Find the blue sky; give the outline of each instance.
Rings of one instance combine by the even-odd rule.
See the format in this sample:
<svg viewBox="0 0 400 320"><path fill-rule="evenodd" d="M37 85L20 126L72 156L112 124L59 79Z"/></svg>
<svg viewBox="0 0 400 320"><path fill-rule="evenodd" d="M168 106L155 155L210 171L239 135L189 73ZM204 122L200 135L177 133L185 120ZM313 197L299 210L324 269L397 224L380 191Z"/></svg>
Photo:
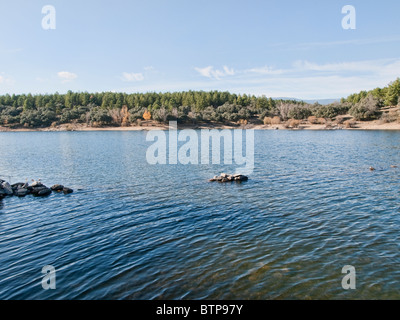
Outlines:
<svg viewBox="0 0 400 320"><path fill-rule="evenodd" d="M0 93L64 93L69 90L95 92L107 91L128 92L203 90L227 90L231 92L281 97L293 97L305 99L339 98L361 90L385 86L400 76L400 0L368 1L306 0L302 1L288 0L273 1L197 0L96 1L56 0L41 1L31 0L2 1L0 7ZM347 4L356 8L356 30L342 29L342 8ZM51 4L56 10L56 30L42 29L42 8Z"/></svg>

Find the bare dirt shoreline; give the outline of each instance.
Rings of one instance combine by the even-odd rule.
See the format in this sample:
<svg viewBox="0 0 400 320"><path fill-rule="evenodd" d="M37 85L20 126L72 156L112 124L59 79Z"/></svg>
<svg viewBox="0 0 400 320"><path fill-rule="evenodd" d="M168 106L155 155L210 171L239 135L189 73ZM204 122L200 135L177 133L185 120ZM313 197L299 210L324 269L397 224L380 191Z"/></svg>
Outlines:
<svg viewBox="0 0 400 320"><path fill-rule="evenodd" d="M178 129L243 129L266 130L339 130L389 130L400 131L400 123L395 122L389 123L382 123L377 120L365 122L360 121L352 128L346 128L342 126L331 127L324 124L301 124L297 129L287 128L282 124L276 125L257 125L251 124L239 126L232 126L220 124L188 125L178 125ZM91 127L84 124L73 124L59 125L54 127L40 128L23 128L11 129L7 127L0 127L0 132L52 132L85 131L138 131L161 130L168 130L169 126L153 122L144 125L138 126L118 127L114 126L104 127Z"/></svg>

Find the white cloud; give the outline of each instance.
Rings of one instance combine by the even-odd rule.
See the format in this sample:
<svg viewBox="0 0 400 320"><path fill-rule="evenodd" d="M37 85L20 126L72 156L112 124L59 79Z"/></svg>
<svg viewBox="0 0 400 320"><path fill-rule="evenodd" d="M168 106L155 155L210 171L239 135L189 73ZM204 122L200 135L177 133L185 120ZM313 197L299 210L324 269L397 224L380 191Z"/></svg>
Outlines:
<svg viewBox="0 0 400 320"><path fill-rule="evenodd" d="M123 72L122 79L124 81L130 82L139 81L143 81L144 79L144 75L141 73L131 73Z"/></svg>
<svg viewBox="0 0 400 320"><path fill-rule="evenodd" d="M58 78L62 80L63 83L72 81L78 77L75 73L70 72L66 71L62 71L57 73Z"/></svg>
<svg viewBox="0 0 400 320"><path fill-rule="evenodd" d="M201 75L208 78L217 80L221 80L221 78L228 76L233 76L235 75L235 71L231 67L231 69L224 65L222 70L216 69L215 70L213 66L209 66L204 68L200 68L196 67L195 70Z"/></svg>

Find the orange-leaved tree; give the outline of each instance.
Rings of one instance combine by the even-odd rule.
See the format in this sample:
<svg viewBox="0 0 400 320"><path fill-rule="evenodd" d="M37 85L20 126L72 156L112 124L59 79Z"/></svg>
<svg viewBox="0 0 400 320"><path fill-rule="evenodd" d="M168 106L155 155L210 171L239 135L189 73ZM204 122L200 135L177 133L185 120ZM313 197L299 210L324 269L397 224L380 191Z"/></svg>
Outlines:
<svg viewBox="0 0 400 320"><path fill-rule="evenodd" d="M146 120L150 120L151 118L151 113L147 110L146 110L143 115L143 119Z"/></svg>

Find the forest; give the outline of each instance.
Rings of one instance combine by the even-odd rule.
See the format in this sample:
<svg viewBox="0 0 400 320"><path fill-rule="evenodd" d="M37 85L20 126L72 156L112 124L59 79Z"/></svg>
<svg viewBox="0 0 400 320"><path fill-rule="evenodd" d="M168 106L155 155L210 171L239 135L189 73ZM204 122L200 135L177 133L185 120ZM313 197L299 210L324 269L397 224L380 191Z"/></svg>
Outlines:
<svg viewBox="0 0 400 320"><path fill-rule="evenodd" d="M166 123L171 120L176 120L180 123L222 123L227 124L242 123L268 124L274 121L283 121L313 119L333 120L339 116L349 114L357 121L366 121L383 118L383 107L399 105L400 89L400 78L386 86L369 91L363 91L349 96L329 105L311 104L295 100L277 100L263 96L259 97L252 95L238 95L233 93L216 91L205 92L197 91L157 93L153 92L132 94L108 92L99 93L77 92L69 91L65 94L38 94L4 95L0 96L0 126L11 128L41 128L71 123L81 123L92 127L109 126L124 126L141 125L143 121L152 120L161 123ZM398 121L400 115L396 114L387 121Z"/></svg>

